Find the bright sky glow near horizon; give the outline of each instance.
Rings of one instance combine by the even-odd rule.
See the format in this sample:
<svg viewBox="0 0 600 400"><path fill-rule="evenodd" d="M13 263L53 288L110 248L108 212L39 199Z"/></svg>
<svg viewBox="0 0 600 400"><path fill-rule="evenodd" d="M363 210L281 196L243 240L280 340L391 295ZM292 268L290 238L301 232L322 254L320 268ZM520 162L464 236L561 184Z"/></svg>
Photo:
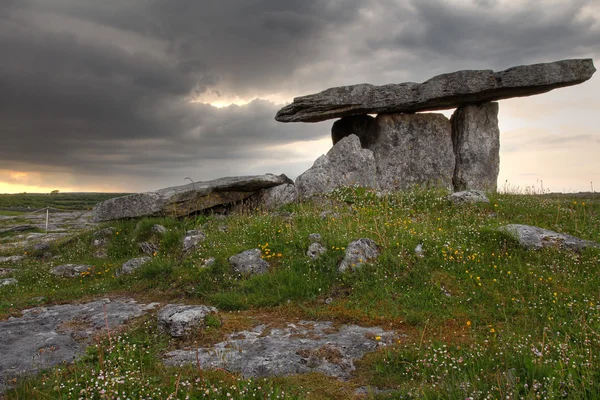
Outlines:
<svg viewBox="0 0 600 400"><path fill-rule="evenodd" d="M154 0L5 0L0 7L0 164L0 193L71 191L138 192L186 184L186 176L198 181L226 176L273 173L295 178L331 147L330 131L333 120L316 123L281 123L274 121L276 111L295 97L337 86L367 82L377 84L423 81L441 73L465 69L504 69L512 66L574 58L591 58L600 69L600 2L593 0L544 0L536 2L521 0L363 0L283 2L279 0L234 1ZM500 101L500 165L499 188L574 192L600 190L600 98L600 75L598 71L588 82L540 95Z"/></svg>

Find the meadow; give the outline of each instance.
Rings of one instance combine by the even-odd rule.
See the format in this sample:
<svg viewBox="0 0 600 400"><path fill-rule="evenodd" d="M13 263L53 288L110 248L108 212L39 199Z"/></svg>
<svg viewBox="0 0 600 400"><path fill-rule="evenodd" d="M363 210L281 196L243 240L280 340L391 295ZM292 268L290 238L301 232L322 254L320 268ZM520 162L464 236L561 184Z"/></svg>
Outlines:
<svg viewBox="0 0 600 400"><path fill-rule="evenodd" d="M0 288L0 319L19 315L21 310L42 304L46 305L88 301L96 298L130 296L141 302L204 304L218 307L220 314L186 339L174 339L157 331L155 315L142 317L111 337L98 337L82 359L14 382L15 387L4 394L7 399L142 399L351 399L359 387L368 387L364 398L383 399L600 399L600 248L576 252L553 248L535 251L522 248L515 239L496 230L508 223L528 224L600 242L600 200L599 196L500 194L490 195L490 203L458 206L448 203L445 191L419 189L382 196L361 188L343 188L324 199L284 206L275 212L260 209L240 208L228 216L196 215L182 219L158 218L113 221L99 227L114 227L106 259L94 258L93 230L50 249L59 259L41 261L29 256L15 276L20 284ZM164 352L187 345L205 346L222 341L225 335L263 323L278 324L302 319L380 327L398 332L398 339L381 345L358 362L351 380L341 381L317 374L249 380L224 370L213 371L197 366L185 368L164 367L160 360ZM381 248L380 258L350 273L340 274L336 269L349 242L362 237L373 238ZM227 261L230 256L257 247L271 266L269 274L251 277L236 277ZM133 275L115 276L116 270L128 259L142 255L136 243L149 240L160 248L151 261ZM51 265L78 263L94 265L93 270L77 279L60 279L50 274ZM181 241L187 229L201 229L208 238L190 254L182 254ZM315 261L306 256L310 233L319 233L328 252ZM165 235L158 235L150 229L157 223L167 228ZM215 257L214 265L202 267L208 257ZM413 251L421 242L423 254Z"/></svg>
<svg viewBox="0 0 600 400"><path fill-rule="evenodd" d="M120 196L125 194L109 193L34 193L20 193L18 194L0 194L0 215L15 215L10 212L26 212L43 208L48 207L54 208L60 210L90 210L96 203L115 197Z"/></svg>

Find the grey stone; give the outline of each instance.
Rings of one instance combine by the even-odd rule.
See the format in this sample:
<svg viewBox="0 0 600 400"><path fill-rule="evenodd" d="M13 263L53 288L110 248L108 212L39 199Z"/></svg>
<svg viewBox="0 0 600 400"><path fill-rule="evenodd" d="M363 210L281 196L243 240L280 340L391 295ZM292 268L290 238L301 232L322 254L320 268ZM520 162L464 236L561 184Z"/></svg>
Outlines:
<svg viewBox="0 0 600 400"><path fill-rule="evenodd" d="M158 326L161 331L169 334L173 337L183 337L193 329L202 326L206 317L210 314L217 314L217 309L213 307L201 305L168 304L158 312Z"/></svg>
<svg viewBox="0 0 600 400"><path fill-rule="evenodd" d="M333 124L331 131L333 146L343 138L353 134L359 137L362 148L369 148L376 138L376 131L375 118L368 115L353 115L351 116L345 117L338 120Z"/></svg>
<svg viewBox="0 0 600 400"><path fill-rule="evenodd" d="M262 274L268 272L269 264L265 260L261 258L261 253L260 249L251 249L230 257L229 261L233 269L234 273L246 275Z"/></svg>
<svg viewBox="0 0 600 400"><path fill-rule="evenodd" d="M495 192L497 188L497 179L499 171L499 151L500 147L498 119L498 103L488 102L476 105L468 105L457 108L451 118L453 147L456 161L453 179L454 191L461 191L471 189Z"/></svg>
<svg viewBox="0 0 600 400"><path fill-rule="evenodd" d="M484 192L477 190L467 190L464 191L453 193L446 198L450 201L455 204L463 204L468 203L466 204L481 203L488 203L490 202Z"/></svg>
<svg viewBox="0 0 600 400"><path fill-rule="evenodd" d="M381 114L376 117L377 133L377 138L370 148L373 152L376 165L376 179L378 189L388 191L407 189L417 185L436 187L451 188L455 165L455 159L452 142L450 121L443 114Z"/></svg>
<svg viewBox="0 0 600 400"><path fill-rule="evenodd" d="M161 235L167 232L167 230L164 226L157 224L156 224L152 226L151 231L153 233Z"/></svg>
<svg viewBox="0 0 600 400"><path fill-rule="evenodd" d="M64 264L55 267L51 270L51 274L59 277L72 278L80 277L82 273L91 271L93 267L91 265L73 264Z"/></svg>
<svg viewBox="0 0 600 400"><path fill-rule="evenodd" d="M50 244L46 242L39 242L34 244L33 245L30 249L34 253L42 254L47 251L50 250Z"/></svg>
<svg viewBox="0 0 600 400"><path fill-rule="evenodd" d="M201 265L200 264L200 268L206 268L211 266L215 264L216 260L214 257L210 257L206 259L205 259Z"/></svg>
<svg viewBox="0 0 600 400"><path fill-rule="evenodd" d="M157 247L154 243L148 242L141 242L137 244L141 251L149 256L153 256L157 251L158 253L158 245Z"/></svg>
<svg viewBox="0 0 600 400"><path fill-rule="evenodd" d="M344 258L338 266L338 272L345 272L349 270L353 270L360 267L366 263L370 262L378 258L380 254L379 247L375 241L369 238L361 238L349 244L346 249Z"/></svg>
<svg viewBox="0 0 600 400"><path fill-rule="evenodd" d="M18 282L16 279L12 278L7 278L3 279L0 279L0 287L12 285L16 285Z"/></svg>
<svg viewBox="0 0 600 400"><path fill-rule="evenodd" d="M183 240L183 251L188 252L192 250L199 244L206 240L206 235L202 231L196 230L188 230Z"/></svg>
<svg viewBox="0 0 600 400"><path fill-rule="evenodd" d="M135 258L129 260L122 265L120 269L116 271L116 276L133 273L134 271L138 269L143 265L151 261L153 258L146 256L143 257Z"/></svg>
<svg viewBox="0 0 600 400"><path fill-rule="evenodd" d="M107 245L109 241L108 238L99 238L97 239L93 239L92 241L92 245L95 247L101 247Z"/></svg>
<svg viewBox="0 0 600 400"><path fill-rule="evenodd" d="M22 311L22 318L11 317L7 320L0 321L0 372L0 393L7 388L12 378L33 374L39 370L52 367L62 363L71 363L83 353L91 337L105 329L107 323L110 330L114 330L130 319L140 316L151 307L138 304L132 299L112 300L106 299L83 304L70 304L47 307L38 307Z"/></svg>
<svg viewBox="0 0 600 400"><path fill-rule="evenodd" d="M260 325L251 330L239 332L229 335L226 340L211 347L188 350L177 350L169 352L164 356L164 364L171 366L197 365L198 360L202 368L211 369L219 368L241 374L244 378L257 377L284 376L315 372L342 379L349 379L355 369L354 362L383 344L393 342L396 333L376 327L367 328L354 325L344 325L336 329L332 322L301 321L295 324L288 323L286 328L278 328L265 325Z"/></svg>
<svg viewBox="0 0 600 400"><path fill-rule="evenodd" d="M496 72L489 70L465 70L436 76L420 84L412 82L379 86L364 84L331 88L315 94L295 98L292 103L278 111L275 120L282 122L315 122L352 115L384 113L409 113L457 108L462 105L544 93L557 88L579 84L591 78L595 71L592 59L576 59L513 67L503 71Z"/></svg>
<svg viewBox="0 0 600 400"><path fill-rule="evenodd" d="M8 228L0 229L0 234L4 233L13 232L25 232L27 231L36 229L36 227L32 225L27 224L25 225L18 225L12 226Z"/></svg>
<svg viewBox="0 0 600 400"><path fill-rule="evenodd" d="M290 183L271 187L273 188L264 189L259 192L253 197L253 201L256 205L261 206L268 210L271 210L280 206L297 202L297 193L295 185Z"/></svg>
<svg viewBox="0 0 600 400"><path fill-rule="evenodd" d="M322 237L320 234L316 233L312 233L310 234L309 234L308 238L311 243L320 243L322 239Z"/></svg>
<svg viewBox="0 0 600 400"><path fill-rule="evenodd" d="M218 228L217 228L219 232L225 233L229 232L229 227L226 225L219 225Z"/></svg>
<svg viewBox="0 0 600 400"><path fill-rule="evenodd" d="M17 263L22 261L25 257L24 256L20 256L15 255L11 256L8 256L4 257L0 256L0 263Z"/></svg>
<svg viewBox="0 0 600 400"><path fill-rule="evenodd" d="M557 247L575 251L579 251L589 247L600 248L600 244L591 241L585 240L572 236L533 226L518 224L510 224L497 229L512 236L524 247L537 250L548 247Z"/></svg>
<svg viewBox="0 0 600 400"><path fill-rule="evenodd" d="M108 253L107 249L103 248L99 248L101 249L97 249L93 254L93 257L96 258L100 259L104 259L108 258Z"/></svg>
<svg viewBox="0 0 600 400"><path fill-rule="evenodd" d="M110 237L114 235L116 231L116 227L105 227L93 233L93 237L101 238L105 238Z"/></svg>
<svg viewBox="0 0 600 400"><path fill-rule="evenodd" d="M297 177L295 184L299 199L304 199L314 195L328 193L339 187L355 185L365 187L375 187L375 159L372 151L362 148L359 139L355 134L344 138L331 148L327 154L318 158L310 169Z"/></svg>
<svg viewBox="0 0 600 400"><path fill-rule="evenodd" d="M4 276L9 275L17 271L16 269L10 268L0 268L0 277Z"/></svg>
<svg viewBox="0 0 600 400"><path fill-rule="evenodd" d="M186 185L161 189L153 192L139 193L107 200L96 205L93 209L93 217L95 221L105 221L124 218L134 218L147 216L174 217L186 216L196 212L210 209L217 206L238 202L251 196L259 190L291 182L287 177L268 174L264 175L237 177L227 177L205 182L197 182Z"/></svg>
<svg viewBox="0 0 600 400"><path fill-rule="evenodd" d="M320 243L315 242L310 244L307 253L306 253L308 257L314 260L318 258L327 251Z"/></svg>

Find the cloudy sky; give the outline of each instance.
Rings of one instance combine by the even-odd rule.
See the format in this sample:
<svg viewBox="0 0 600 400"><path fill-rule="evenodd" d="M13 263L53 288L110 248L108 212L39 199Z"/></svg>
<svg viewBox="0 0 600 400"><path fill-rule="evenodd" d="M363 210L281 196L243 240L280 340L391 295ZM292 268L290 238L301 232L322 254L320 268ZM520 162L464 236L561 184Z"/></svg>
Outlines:
<svg viewBox="0 0 600 400"><path fill-rule="evenodd" d="M178 184L227 176L283 172L293 178L311 166L314 160L331 147L330 130L332 122L283 124L273 120L276 111L296 96L313 93L334 86L367 82L375 84L421 82L437 74L463 69L504 69L510 66L572 58L591 58L600 67L600 2L594 0L319 0L1 0L0 11L0 193L63 191L145 191ZM587 82L543 95L500 101L501 157L499 187L523 188L532 187L561 191L600 191L600 98L600 72Z"/></svg>

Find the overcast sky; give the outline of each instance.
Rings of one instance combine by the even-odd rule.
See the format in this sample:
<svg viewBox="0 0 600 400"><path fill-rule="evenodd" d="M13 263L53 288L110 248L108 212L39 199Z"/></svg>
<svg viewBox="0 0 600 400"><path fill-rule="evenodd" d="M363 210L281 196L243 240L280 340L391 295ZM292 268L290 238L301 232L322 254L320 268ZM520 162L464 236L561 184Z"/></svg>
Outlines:
<svg viewBox="0 0 600 400"><path fill-rule="evenodd" d="M195 181L235 175L284 173L294 179L331 147L330 130L332 122L282 124L273 120L277 110L297 96L313 93L334 86L367 82L375 84L421 82L437 74L463 69L504 69L511 66L573 58L591 58L600 66L600 3L596 0L450 0L213 0L1 0L0 11L0 192L91 191L143 191ZM600 191L600 99L600 72L583 84L536 96L500 101L501 157L499 187L524 188L530 186L559 191Z"/></svg>

